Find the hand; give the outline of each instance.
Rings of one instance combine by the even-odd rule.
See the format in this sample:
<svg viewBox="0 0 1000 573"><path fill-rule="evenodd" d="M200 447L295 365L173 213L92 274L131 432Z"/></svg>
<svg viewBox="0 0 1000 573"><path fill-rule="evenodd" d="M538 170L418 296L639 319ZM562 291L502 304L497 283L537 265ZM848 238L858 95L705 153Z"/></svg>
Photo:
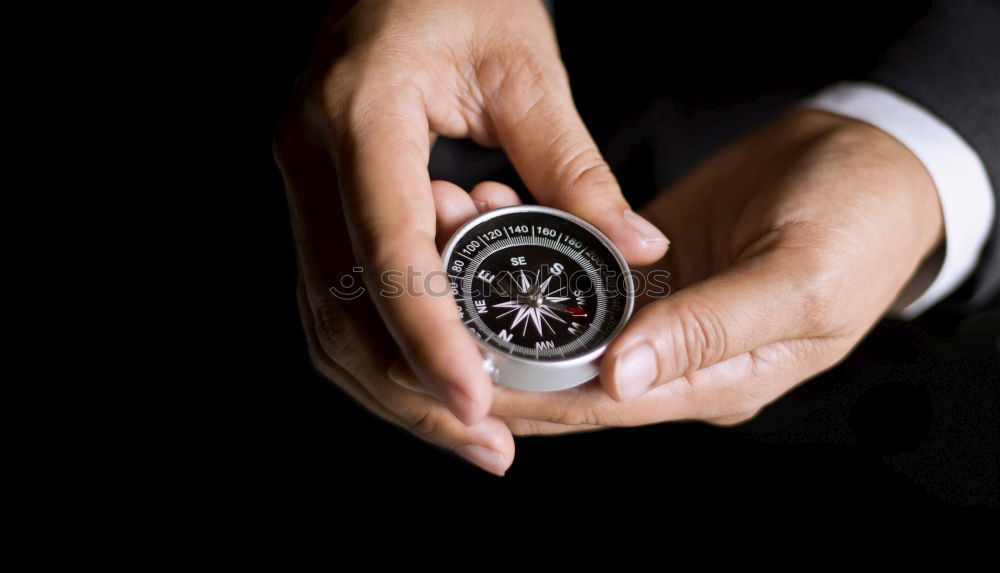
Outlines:
<svg viewBox="0 0 1000 573"><path fill-rule="evenodd" d="M421 296L423 278L442 269L437 243L456 221L435 218L445 195L457 198L459 210L474 206L473 199L496 206L513 200L511 190L489 182L468 195L446 182L430 182L426 165L435 136L468 137L484 145L501 145L533 194L542 203L570 211L594 223L611 237L632 263L648 263L662 257L668 242L655 227L631 211L575 109L548 17L538 0L513 0L503 3L467 0L361 1L332 10L308 71L298 81L296 95L275 136L274 150L289 196L302 276L301 306L316 366L369 409L434 443L455 449L489 470L501 473L514 455L510 433L498 418L488 416L494 385L481 367L481 355L458 318L452 297ZM360 267L369 299L341 301L328 290ZM409 270L415 280L407 297L381 297L383 272ZM417 374L410 390L399 387L385 376L389 362L400 351ZM437 275L442 283L425 285L430 289L443 290L445 277Z"/></svg>
<svg viewBox="0 0 1000 573"><path fill-rule="evenodd" d="M337 183L324 149L311 144L300 135L300 125L289 116L283 120L276 133L275 148L284 173L301 271L298 291L299 307L311 357L316 368L372 413L430 443L452 451L487 471L502 475L514 459L514 441L505 421L491 415L471 425L464 424L437 399L421 386L399 355L398 347L377 316L372 299L366 294L351 296L355 284L340 282L342 277L352 277L358 264L350 250L327 247L347 244L349 240L339 194L328 192ZM442 242L464 222L478 214L477 203L483 211L519 203L514 190L497 183L481 183L470 193L446 182L434 181L432 187L437 213L438 236ZM540 432L556 433L563 431L559 425L530 422ZM331 296L330 285L340 289L342 296ZM407 372L407 379L399 382L401 371Z"/></svg>
<svg viewBox="0 0 1000 573"><path fill-rule="evenodd" d="M399 2L358 1L325 32L305 81L305 120L330 152L336 168L353 249L371 291L378 293L383 272L410 269L424 277L442 268L435 242L434 202L426 166L434 134L470 138L484 145L501 145L538 201L571 211L593 222L613 238L633 262L651 262L664 254L667 240L651 225L630 211L613 177L576 112L548 17L538 0L516 0L511 2L426 0ZM481 357L453 310L453 301L443 297L375 297L376 308L424 387L432 391L463 421L471 424L483 418L489 410L492 384L481 366Z"/></svg>
<svg viewBox="0 0 1000 573"><path fill-rule="evenodd" d="M672 238L673 248L657 266L670 271L673 295L639 302L642 306L621 335L610 346L602 362L601 382L551 394L497 390L493 414L519 418L509 426L516 433L533 433L532 419L571 425L629 426L690 418L724 425L744 421L791 388L840 361L886 311L920 263L943 239L942 216L933 182L921 163L902 144L873 126L818 111L794 110L713 155L670 190L657 196L642 212Z"/></svg>

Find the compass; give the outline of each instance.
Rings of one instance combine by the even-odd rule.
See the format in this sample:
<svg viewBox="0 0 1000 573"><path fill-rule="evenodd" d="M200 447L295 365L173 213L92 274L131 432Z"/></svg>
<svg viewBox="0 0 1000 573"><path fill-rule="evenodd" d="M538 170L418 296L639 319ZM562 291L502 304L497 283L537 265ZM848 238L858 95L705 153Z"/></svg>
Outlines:
<svg viewBox="0 0 1000 573"><path fill-rule="evenodd" d="M594 226L566 212L542 206L513 206L490 211L473 219L458 230L445 247L442 257L460 318L483 351L485 367L495 382L515 389L539 391L561 390L585 383L599 374L598 360L609 343L621 331L633 311L634 287L626 261L611 241Z"/></svg>

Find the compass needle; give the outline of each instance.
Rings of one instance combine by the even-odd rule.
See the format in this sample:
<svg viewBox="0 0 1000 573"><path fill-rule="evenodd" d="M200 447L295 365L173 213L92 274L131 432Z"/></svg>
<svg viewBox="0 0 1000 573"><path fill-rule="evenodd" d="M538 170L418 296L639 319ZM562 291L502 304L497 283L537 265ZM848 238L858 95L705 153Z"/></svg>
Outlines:
<svg viewBox="0 0 1000 573"><path fill-rule="evenodd" d="M542 282L541 281L539 288L542 293L545 293L547 289L549 284L554 277L551 276L547 278Z"/></svg>
<svg viewBox="0 0 1000 573"><path fill-rule="evenodd" d="M525 319L530 312L530 308L523 306L518 308L518 313L511 324L511 328L515 327L521 322Z"/></svg>
<svg viewBox="0 0 1000 573"><path fill-rule="evenodd" d="M547 316L559 321L560 322L565 323L565 320L564 320L554 313L547 307L543 307L539 309L544 316Z"/></svg>
<svg viewBox="0 0 1000 573"><path fill-rule="evenodd" d="M532 308L531 311L532 318L538 332L539 336L544 335L542 328L540 308Z"/></svg>
<svg viewBox="0 0 1000 573"><path fill-rule="evenodd" d="M520 307L516 307L503 313L497 316L497 318L501 318L510 314L520 309L518 308Z"/></svg>
<svg viewBox="0 0 1000 573"><path fill-rule="evenodd" d="M548 321L544 314L543 315L542 313L541 318L544 324L552 333L552 334L556 334L555 330Z"/></svg>
<svg viewBox="0 0 1000 573"><path fill-rule="evenodd" d="M521 293L525 294L529 293L531 289L531 284L530 286L529 280L525 274L525 273L522 269L521 274Z"/></svg>

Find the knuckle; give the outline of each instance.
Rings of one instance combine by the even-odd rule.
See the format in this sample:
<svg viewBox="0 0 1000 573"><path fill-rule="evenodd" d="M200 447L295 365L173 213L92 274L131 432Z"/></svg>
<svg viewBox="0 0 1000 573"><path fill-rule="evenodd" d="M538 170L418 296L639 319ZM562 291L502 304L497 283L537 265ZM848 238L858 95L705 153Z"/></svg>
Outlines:
<svg viewBox="0 0 1000 573"><path fill-rule="evenodd" d="M577 423L579 414L571 409L561 405L556 405L551 412L547 413L545 417L546 421L558 424L571 425Z"/></svg>
<svg viewBox="0 0 1000 573"><path fill-rule="evenodd" d="M798 255L790 258L790 271L785 273L785 277L800 277L790 285L793 294L788 303L800 318L802 331L807 334L827 330L829 326L837 321L841 306L839 298L845 295L841 286L845 275L844 261L854 258L844 251L846 242L839 239L840 231L819 225L801 223L796 231L799 236L793 240L798 244L805 243L809 247L796 249Z"/></svg>
<svg viewBox="0 0 1000 573"><path fill-rule="evenodd" d="M501 51L494 57L483 58L476 72L477 80L487 100L501 103L505 101L534 101L551 93L553 86L550 66L546 66L533 50L523 46L513 45Z"/></svg>
<svg viewBox="0 0 1000 573"><path fill-rule="evenodd" d="M325 73L318 76L312 76L305 82L304 95L304 103L308 111L319 116L326 116L333 124L342 117L341 113L355 89L359 75L358 67L353 61L346 59L340 59L328 67Z"/></svg>
<svg viewBox="0 0 1000 573"><path fill-rule="evenodd" d="M560 435L591 431L597 430L602 428L601 426L589 425L562 425L548 421L517 418L504 418L504 422L508 427L513 435L517 437L544 436Z"/></svg>
<svg viewBox="0 0 1000 573"><path fill-rule="evenodd" d="M594 416L583 411L563 410L555 414L550 421L557 424L572 426L584 424L593 424Z"/></svg>
<svg viewBox="0 0 1000 573"><path fill-rule="evenodd" d="M443 428L445 422L442 412L434 409L426 409L421 411L409 413L405 418L411 425L416 432L425 435L431 435L439 433Z"/></svg>
<svg viewBox="0 0 1000 573"><path fill-rule="evenodd" d="M617 182L609 167L596 149L590 146L575 149L571 148L567 151L563 160L559 162L560 166L557 172L557 179L561 188L571 190L588 191L598 187L616 186ZM568 131L554 141L558 142L562 139L576 139L583 135Z"/></svg>
<svg viewBox="0 0 1000 573"><path fill-rule="evenodd" d="M337 107L327 109L334 135L340 149L345 152L345 156L350 158L359 155L372 141L385 140L387 135L390 139L398 134L385 132L387 124L401 126L406 119L390 102L382 102L378 96L369 96L363 93L354 93Z"/></svg>
<svg viewBox="0 0 1000 573"><path fill-rule="evenodd" d="M574 425L596 426L597 425L615 425L608 422L595 407L589 406L584 406L579 409L578 414L573 424Z"/></svg>
<svg viewBox="0 0 1000 573"><path fill-rule="evenodd" d="M715 363L725 355L726 339L724 330L716 310L694 299L690 299L681 304L670 305L665 320L671 331L666 342L671 346L676 364L683 365L683 373L690 373Z"/></svg>
<svg viewBox="0 0 1000 573"><path fill-rule="evenodd" d="M542 422L536 420L516 418L518 419L506 419L505 422L514 436L525 436L539 435L548 433Z"/></svg>
<svg viewBox="0 0 1000 573"><path fill-rule="evenodd" d="M509 126L511 130L518 130L529 122L553 125L564 112L564 108L572 103L565 71L561 63L554 64L528 48L516 47L499 56L487 58L478 64L475 74L481 100L489 114Z"/></svg>
<svg viewBox="0 0 1000 573"><path fill-rule="evenodd" d="M827 333L842 317L846 293L843 288L844 280L851 273L844 265L856 258L852 252L855 248L855 238L843 229L829 224L801 221L780 224L780 237L773 252L768 255L781 273L784 281L782 291L784 305L797 320L796 326L802 336Z"/></svg>
<svg viewBox="0 0 1000 573"><path fill-rule="evenodd" d="M569 426L578 426L582 425L589 426L606 425L605 413L589 398L584 395L579 396L571 396L560 399L555 405L554 412L548 421L558 424Z"/></svg>
<svg viewBox="0 0 1000 573"><path fill-rule="evenodd" d="M798 313L801 318L803 331L807 333L815 333L823 330L836 318L837 310L837 304L835 304L835 289L828 280L819 279L801 293L798 303Z"/></svg>
<svg viewBox="0 0 1000 573"><path fill-rule="evenodd" d="M343 308L339 304L324 300L313 307L314 319L316 334L322 348L331 359L336 360L348 353L348 346L352 336L351 326Z"/></svg>
<svg viewBox="0 0 1000 573"><path fill-rule="evenodd" d="M376 66L369 72L361 73L356 65L350 62L339 62L332 67L318 88L310 89L305 100L309 117L323 120L341 145L349 144L358 147L376 136L389 137L402 133L398 128L410 119L413 112L423 100L422 92L409 78L390 67Z"/></svg>

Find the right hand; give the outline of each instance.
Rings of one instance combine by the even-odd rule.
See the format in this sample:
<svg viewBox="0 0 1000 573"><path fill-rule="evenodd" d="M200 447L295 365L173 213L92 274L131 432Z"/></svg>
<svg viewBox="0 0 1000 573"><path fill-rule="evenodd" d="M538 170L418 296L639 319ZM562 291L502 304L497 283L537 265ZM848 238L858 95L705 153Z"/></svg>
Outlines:
<svg viewBox="0 0 1000 573"><path fill-rule="evenodd" d="M389 1L360 0L348 9L335 7L323 29L310 67L297 83L296 96L275 137L274 148L290 200L303 279L305 305L314 320L329 321L323 310L338 304L329 290L344 274L342 244L331 242L335 228L346 222L354 256L382 322L417 377L420 388L436 397L468 428L489 420L493 384L481 367L481 355L459 319L451 296L379 297L383 272L413 270L413 294L423 292L422 279L443 269L436 240L441 240L434 190L426 167L435 135L472 139L481 145L501 146L538 202L569 211L595 224L617 244L632 265L656 261L666 252L667 239L652 225L631 211L575 108L549 19L538 0L441 0ZM338 332L349 344L384 344L363 328ZM353 380L364 388L374 373L351 372ZM346 357L331 354L325 344L322 359L338 365ZM436 291L446 290L445 278L437 273L440 283L425 286Z"/></svg>

